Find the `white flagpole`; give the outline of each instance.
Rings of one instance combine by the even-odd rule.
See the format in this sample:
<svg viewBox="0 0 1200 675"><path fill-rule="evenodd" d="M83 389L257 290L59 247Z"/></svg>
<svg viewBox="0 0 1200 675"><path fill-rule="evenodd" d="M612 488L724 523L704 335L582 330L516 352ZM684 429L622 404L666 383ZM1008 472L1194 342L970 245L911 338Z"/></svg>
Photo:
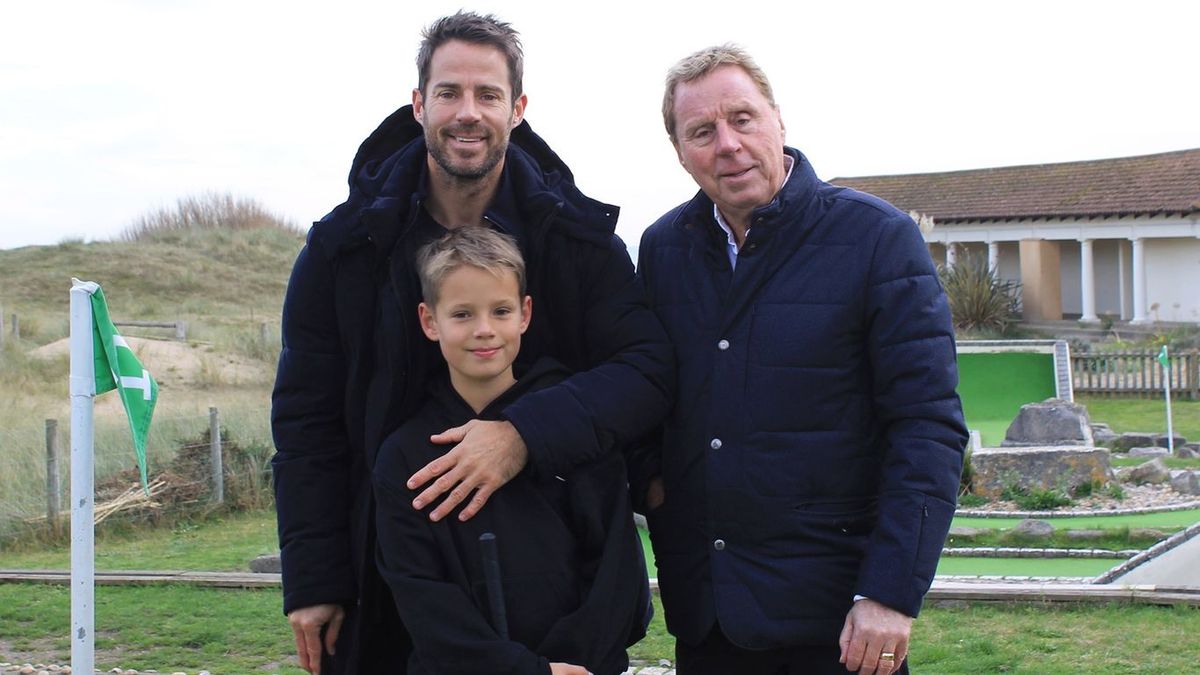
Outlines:
<svg viewBox="0 0 1200 675"><path fill-rule="evenodd" d="M1163 365L1164 377L1164 386L1166 406L1167 425L1168 447L1171 456L1174 456L1173 430L1171 406L1171 375L1169 365Z"/></svg>
<svg viewBox="0 0 1200 675"><path fill-rule="evenodd" d="M93 409L95 382L91 295L97 284L74 280L70 295L70 378L71 422L71 664L73 673L92 673L94 669L94 464Z"/></svg>

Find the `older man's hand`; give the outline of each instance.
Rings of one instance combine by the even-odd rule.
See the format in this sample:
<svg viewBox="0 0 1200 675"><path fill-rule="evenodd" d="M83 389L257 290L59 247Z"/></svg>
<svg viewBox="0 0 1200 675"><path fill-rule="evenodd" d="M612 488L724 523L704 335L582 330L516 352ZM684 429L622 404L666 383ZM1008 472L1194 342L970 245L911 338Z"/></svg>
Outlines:
<svg viewBox="0 0 1200 675"><path fill-rule="evenodd" d="M857 671L860 675L888 675L898 669L907 655L913 618L866 597L857 601L847 615L839 641L841 652L840 660L851 673ZM892 660L880 657L885 654L892 654Z"/></svg>
<svg viewBox="0 0 1200 675"><path fill-rule="evenodd" d="M442 444L458 443L455 447L414 474L407 482L408 489L417 489L433 480L432 484L418 495L413 502L413 508L421 509L435 501L439 496L446 494L445 498L430 514L430 520L438 521L450 513L469 496L474 495L458 517L462 521L469 520L481 509L494 492L518 474L524 467L529 456L526 445L513 425L506 421L489 421L471 420L465 424L431 436L431 442Z"/></svg>
<svg viewBox="0 0 1200 675"><path fill-rule="evenodd" d="M319 675L322 655L322 647L332 655L336 641L345 617L345 611L340 604L321 604L292 610L287 616L294 635L300 668L314 675ZM321 640L320 633L326 627L324 645Z"/></svg>

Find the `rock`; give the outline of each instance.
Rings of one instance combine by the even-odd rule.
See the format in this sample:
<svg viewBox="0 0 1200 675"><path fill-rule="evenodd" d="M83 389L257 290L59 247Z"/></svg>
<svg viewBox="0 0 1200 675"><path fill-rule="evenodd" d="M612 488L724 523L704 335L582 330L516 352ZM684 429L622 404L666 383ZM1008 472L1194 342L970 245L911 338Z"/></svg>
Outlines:
<svg viewBox="0 0 1200 675"><path fill-rule="evenodd" d="M1170 472L1170 482L1172 489L1181 494L1188 495L1200 495L1200 471L1184 470L1174 470Z"/></svg>
<svg viewBox="0 0 1200 675"><path fill-rule="evenodd" d="M1187 442L1186 438L1176 435L1173 439L1173 445L1170 441L1172 440L1167 434L1156 434L1154 437L1154 445L1165 448L1172 447L1179 447L1185 445Z"/></svg>
<svg viewBox="0 0 1200 675"><path fill-rule="evenodd" d="M1106 423L1092 423L1092 428L1093 440L1096 445L1109 446L1116 441L1119 437Z"/></svg>
<svg viewBox="0 0 1200 675"><path fill-rule="evenodd" d="M1191 448L1185 445L1186 446L1176 446L1174 456L1178 458L1187 459L1191 459L1200 458L1200 451Z"/></svg>
<svg viewBox="0 0 1200 675"><path fill-rule="evenodd" d="M1131 538L1161 539L1165 539L1168 535L1164 532L1160 530L1152 528L1131 528L1129 534Z"/></svg>
<svg viewBox="0 0 1200 675"><path fill-rule="evenodd" d="M1114 441L1111 446L1114 451L1123 452L1135 447L1150 447L1155 445L1155 434L1147 432L1126 432L1119 435L1119 438Z"/></svg>
<svg viewBox="0 0 1200 675"><path fill-rule="evenodd" d="M1012 534L1028 537L1046 538L1051 536L1054 531L1054 527L1049 523L1043 520L1031 519L1024 519L1013 528Z"/></svg>
<svg viewBox="0 0 1200 675"><path fill-rule="evenodd" d="M1121 472L1121 481L1138 484L1149 483L1163 483L1169 480L1170 476L1169 470L1162 458L1156 458L1137 466L1130 468L1126 471Z"/></svg>
<svg viewBox="0 0 1200 675"><path fill-rule="evenodd" d="M1105 530L1091 529L1093 530L1067 530L1064 534L1065 538L1078 541L1087 541L1101 539L1108 535Z"/></svg>
<svg viewBox="0 0 1200 675"><path fill-rule="evenodd" d="M1110 471L1109 450L1102 448L1075 446L1042 446L1028 447L981 448L972 455L973 478L972 493L991 499L999 498L1005 487L1013 485L1029 489L1046 490L1060 487L1069 490L1086 483L1105 483Z"/></svg>
<svg viewBox="0 0 1200 675"><path fill-rule="evenodd" d="M1154 446L1152 447L1137 447L1129 449L1128 454L1131 457L1165 457L1170 456L1170 451L1163 447Z"/></svg>
<svg viewBox="0 0 1200 675"><path fill-rule="evenodd" d="M951 526L949 533L949 537L970 538L974 538L979 536L987 531L986 529L958 526Z"/></svg>
<svg viewBox="0 0 1200 675"><path fill-rule="evenodd" d="M250 561L249 567L252 572L259 573L281 573L281 564L279 553L270 555L262 555Z"/></svg>
<svg viewBox="0 0 1200 675"><path fill-rule="evenodd" d="M1008 429L1002 447L1070 445L1068 446L1090 446L1094 445L1091 427L1086 408L1082 405L1057 399L1049 399L1043 402L1024 405Z"/></svg>

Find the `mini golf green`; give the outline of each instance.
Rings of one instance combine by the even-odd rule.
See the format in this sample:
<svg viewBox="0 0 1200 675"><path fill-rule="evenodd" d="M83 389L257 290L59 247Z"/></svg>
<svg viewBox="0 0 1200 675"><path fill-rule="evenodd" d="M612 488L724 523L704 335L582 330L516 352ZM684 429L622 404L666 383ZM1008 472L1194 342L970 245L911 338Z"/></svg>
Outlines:
<svg viewBox="0 0 1200 675"><path fill-rule="evenodd" d="M1149 527L1187 527L1200 521L1200 509L1124 515L1098 516L1068 516L1043 518L1057 529L1094 529L1128 527L1132 528ZM958 516L952 522L953 526L987 529L1005 529L1015 527L1024 518L993 518Z"/></svg>
<svg viewBox="0 0 1200 675"><path fill-rule="evenodd" d="M1023 405L1056 397L1055 357L1052 348L1029 346L1030 351L1007 351L1018 347L995 347L973 346L970 341L959 342L958 363L960 382L957 390L962 400L965 417L969 428L980 431L983 444L990 447L997 446L1003 439L1007 428ZM1004 351L989 351L992 349L1007 349Z"/></svg>
<svg viewBox="0 0 1200 675"><path fill-rule="evenodd" d="M978 557L952 557L942 556L937 569L937 575L990 576L1090 577L1095 577L1122 563L1122 559L1108 558L1000 558Z"/></svg>

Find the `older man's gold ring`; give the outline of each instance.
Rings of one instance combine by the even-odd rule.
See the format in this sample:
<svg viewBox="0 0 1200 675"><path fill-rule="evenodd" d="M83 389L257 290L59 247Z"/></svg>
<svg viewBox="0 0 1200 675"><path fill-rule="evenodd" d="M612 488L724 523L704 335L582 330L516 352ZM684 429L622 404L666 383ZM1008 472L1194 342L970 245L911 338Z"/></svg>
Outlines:
<svg viewBox="0 0 1200 675"><path fill-rule="evenodd" d="M885 662L894 662L895 658L895 654L892 652L882 652L880 655L879 660Z"/></svg>

